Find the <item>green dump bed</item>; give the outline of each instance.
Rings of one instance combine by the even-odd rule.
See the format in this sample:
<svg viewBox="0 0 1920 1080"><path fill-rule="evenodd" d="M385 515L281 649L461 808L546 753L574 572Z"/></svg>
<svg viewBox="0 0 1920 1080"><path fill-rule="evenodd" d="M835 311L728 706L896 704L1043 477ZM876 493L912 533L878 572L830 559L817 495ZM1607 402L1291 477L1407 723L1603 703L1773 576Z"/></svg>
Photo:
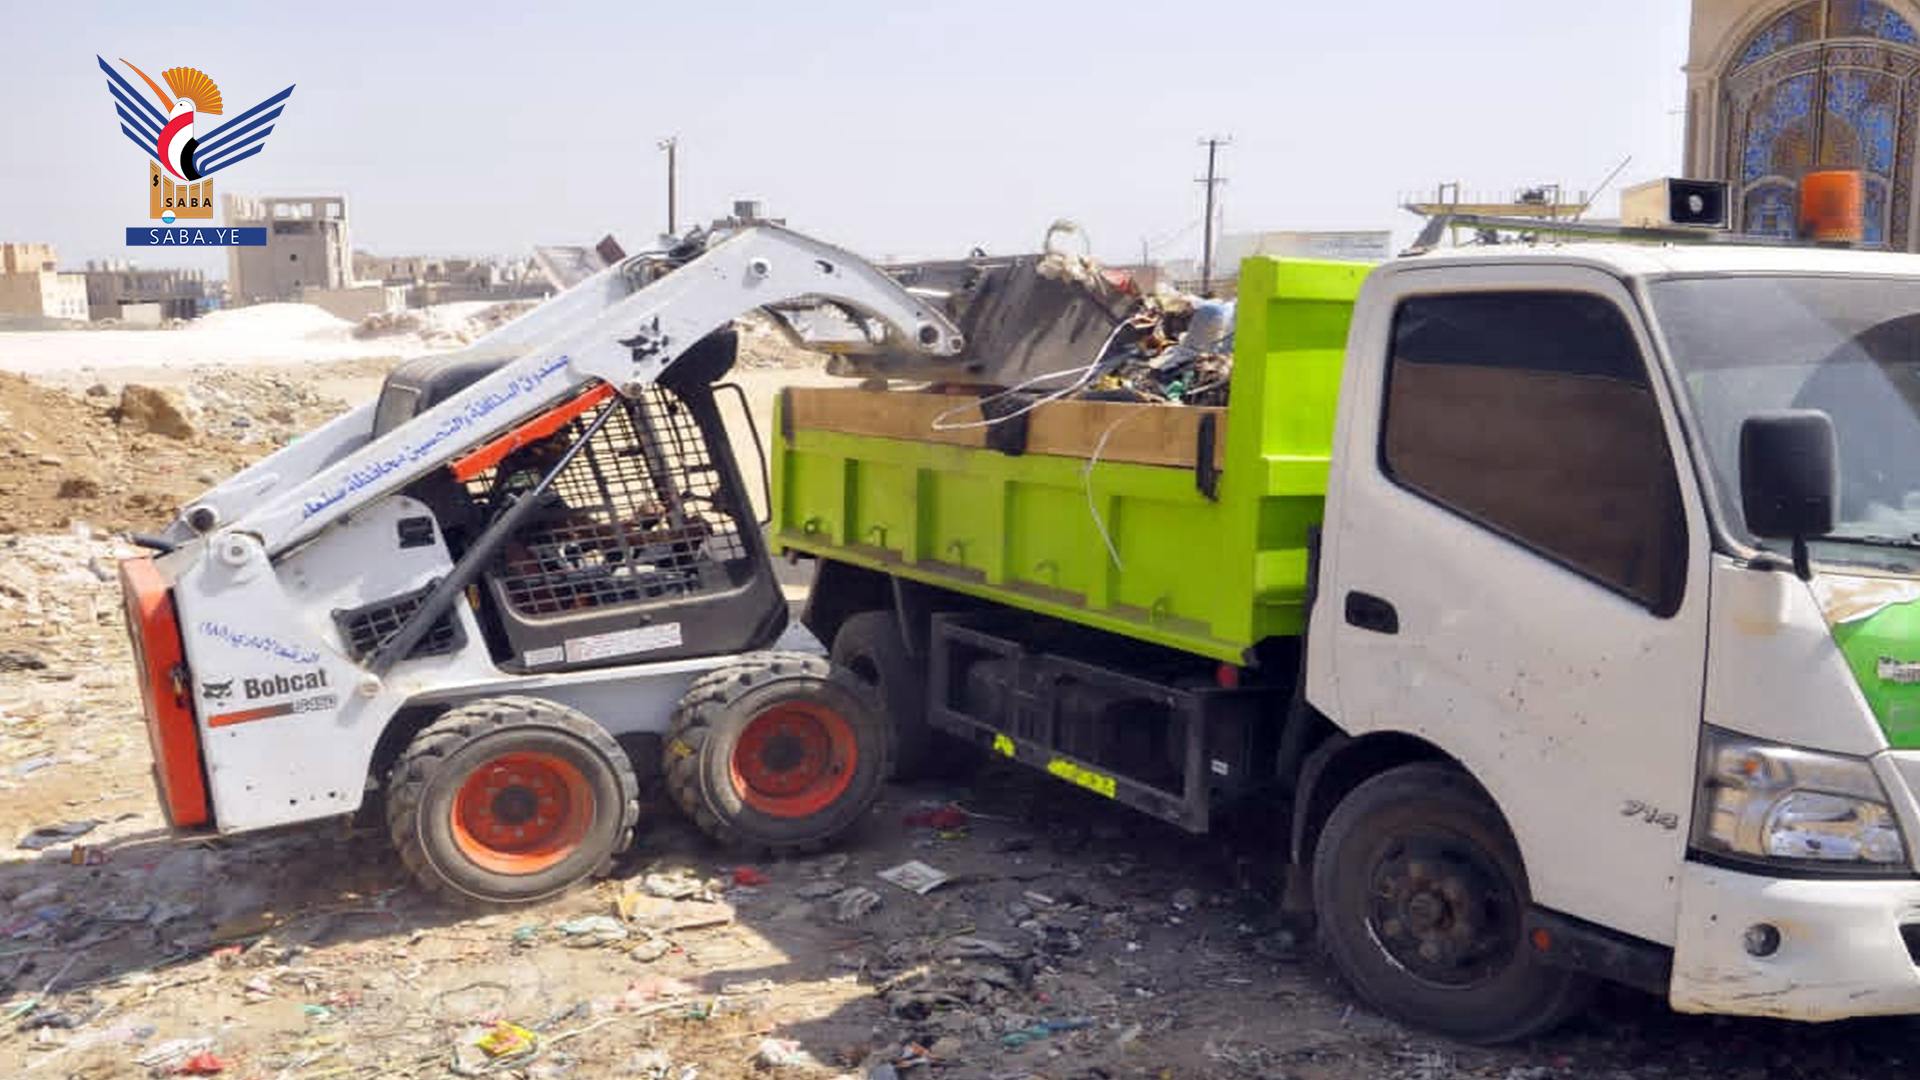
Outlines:
<svg viewBox="0 0 1920 1080"><path fill-rule="evenodd" d="M1308 533L1322 518L1341 367L1354 300L1368 268L1361 264L1254 258L1242 265L1230 402L1225 409L1062 400L988 429L934 430L933 421L944 414L943 426L981 417L965 397L893 390L790 389L781 396L775 434L773 545L890 573L1220 660L1240 663L1261 640L1304 632Z"/></svg>

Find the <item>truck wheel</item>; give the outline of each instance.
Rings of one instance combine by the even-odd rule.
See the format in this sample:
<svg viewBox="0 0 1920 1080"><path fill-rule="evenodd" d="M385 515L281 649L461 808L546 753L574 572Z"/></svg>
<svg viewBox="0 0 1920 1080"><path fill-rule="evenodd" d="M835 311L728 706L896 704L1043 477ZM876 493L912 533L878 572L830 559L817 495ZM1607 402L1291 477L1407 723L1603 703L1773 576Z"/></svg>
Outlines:
<svg viewBox="0 0 1920 1080"><path fill-rule="evenodd" d="M927 724L927 682L925 672L908 653L897 618L892 611L878 610L852 615L842 624L831 645L831 663L846 669L877 692L890 742L893 778L912 779L926 774L936 733Z"/></svg>
<svg viewBox="0 0 1920 1080"><path fill-rule="evenodd" d="M1463 773L1442 764L1422 763L1393 768L1360 784L1337 805L1320 836L1313 863L1313 895L1324 947L1361 998L1395 1018L1470 1042L1493 1044L1520 1039L1556 1026L1586 1005L1594 981L1579 973L1547 966L1524 944L1522 925L1529 897L1520 851L1496 808Z"/></svg>
<svg viewBox="0 0 1920 1080"><path fill-rule="evenodd" d="M460 898L491 903L524 903L552 896L608 866L613 856L629 845L638 813L636 778L628 758L601 725L575 710L534 698L504 697L473 702L451 710L416 735L394 767L387 804L389 832L406 866L427 886Z"/></svg>
<svg viewBox="0 0 1920 1080"><path fill-rule="evenodd" d="M857 822L872 804L888 769L888 745L876 695L846 671L817 656L769 654L745 657L696 681L675 709L665 742L667 789L672 799L704 833L727 845L769 852L808 850L821 846Z"/></svg>

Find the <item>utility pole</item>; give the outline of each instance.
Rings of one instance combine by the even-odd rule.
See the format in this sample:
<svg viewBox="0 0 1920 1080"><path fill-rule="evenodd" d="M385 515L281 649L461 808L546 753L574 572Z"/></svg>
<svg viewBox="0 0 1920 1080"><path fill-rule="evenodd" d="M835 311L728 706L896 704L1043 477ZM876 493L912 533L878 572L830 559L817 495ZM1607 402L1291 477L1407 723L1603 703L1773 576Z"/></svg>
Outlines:
<svg viewBox="0 0 1920 1080"><path fill-rule="evenodd" d="M1213 136L1200 140L1200 145L1207 147L1207 176L1195 182L1204 184L1206 193L1201 286L1200 291L1203 297L1212 297L1211 285L1214 239L1215 195L1217 186L1226 180L1216 174L1217 151L1222 146L1231 144L1231 137Z"/></svg>
<svg viewBox="0 0 1920 1080"><path fill-rule="evenodd" d="M670 136L659 141L656 146L667 154L667 234L677 236L677 214L676 195L677 173L677 137Z"/></svg>

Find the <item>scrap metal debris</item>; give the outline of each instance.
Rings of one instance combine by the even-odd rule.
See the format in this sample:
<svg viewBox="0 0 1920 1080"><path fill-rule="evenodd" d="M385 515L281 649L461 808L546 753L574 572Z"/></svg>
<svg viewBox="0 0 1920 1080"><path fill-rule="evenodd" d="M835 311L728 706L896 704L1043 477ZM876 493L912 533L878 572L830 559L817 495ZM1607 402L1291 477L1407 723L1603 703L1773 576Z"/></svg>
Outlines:
<svg viewBox="0 0 1920 1080"><path fill-rule="evenodd" d="M862 351L835 357L828 370L836 374L931 382L945 386L1022 391L1045 400L1068 397L1190 405L1225 405L1232 371L1234 302L1198 296L1163 285L1147 288L1128 271L1106 267L1088 253L1080 226L1062 219L1048 229L1041 254L998 257L977 253L969 258L886 266L892 276L942 310L962 333L965 346L957 356L931 357L913 350ZM1080 237L1080 251L1066 251L1065 238ZM798 316L790 313L787 325L798 336Z"/></svg>

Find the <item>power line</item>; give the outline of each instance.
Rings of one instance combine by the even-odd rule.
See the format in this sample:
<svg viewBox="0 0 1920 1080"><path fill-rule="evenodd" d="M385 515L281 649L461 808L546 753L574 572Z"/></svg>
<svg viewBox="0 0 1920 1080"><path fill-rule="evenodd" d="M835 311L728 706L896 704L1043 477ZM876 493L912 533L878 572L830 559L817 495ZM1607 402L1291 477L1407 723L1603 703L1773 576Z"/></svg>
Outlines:
<svg viewBox="0 0 1920 1080"><path fill-rule="evenodd" d="M1156 251L1163 250L1183 239L1202 225L1202 219L1197 218L1180 227L1152 238L1142 238L1142 244Z"/></svg>
<svg viewBox="0 0 1920 1080"><path fill-rule="evenodd" d="M667 158L667 235L677 235L677 136L670 136L660 140L657 144L658 149L665 151Z"/></svg>
<svg viewBox="0 0 1920 1080"><path fill-rule="evenodd" d="M1201 284L1200 291L1202 296L1211 296L1211 280L1214 244L1215 199L1217 186L1225 182L1225 178L1217 175L1216 168L1217 152L1221 146L1231 145L1231 137L1213 136L1199 140L1207 149L1207 176L1195 182L1205 185L1205 224Z"/></svg>

